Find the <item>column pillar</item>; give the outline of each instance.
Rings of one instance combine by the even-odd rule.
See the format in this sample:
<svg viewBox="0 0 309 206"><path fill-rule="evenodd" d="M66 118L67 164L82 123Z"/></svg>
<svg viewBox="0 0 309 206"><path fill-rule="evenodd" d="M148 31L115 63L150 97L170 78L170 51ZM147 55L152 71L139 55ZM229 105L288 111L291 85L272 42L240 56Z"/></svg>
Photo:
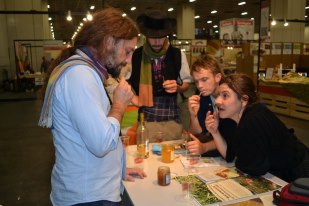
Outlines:
<svg viewBox="0 0 309 206"><path fill-rule="evenodd" d="M271 0L271 18L278 19L292 19L305 20L305 10L306 0ZM270 26L270 42L304 42L304 35L305 23L299 23L289 22L289 25L287 27L283 26L284 22L277 22L276 26Z"/></svg>
<svg viewBox="0 0 309 206"><path fill-rule="evenodd" d="M183 4L177 7L177 38L180 39L194 39L195 37L195 18L194 20L195 15L195 11L193 7L191 5L187 4Z"/></svg>

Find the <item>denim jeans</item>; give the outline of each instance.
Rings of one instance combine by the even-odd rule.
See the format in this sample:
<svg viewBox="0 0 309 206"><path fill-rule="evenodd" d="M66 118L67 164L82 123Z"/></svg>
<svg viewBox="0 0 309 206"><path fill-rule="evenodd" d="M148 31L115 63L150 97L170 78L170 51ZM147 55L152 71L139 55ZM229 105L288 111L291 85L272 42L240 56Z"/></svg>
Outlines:
<svg viewBox="0 0 309 206"><path fill-rule="evenodd" d="M121 202L113 202L105 200L101 200L101 201L90 202L86 203L81 203L73 205L74 206L120 206L121 204Z"/></svg>

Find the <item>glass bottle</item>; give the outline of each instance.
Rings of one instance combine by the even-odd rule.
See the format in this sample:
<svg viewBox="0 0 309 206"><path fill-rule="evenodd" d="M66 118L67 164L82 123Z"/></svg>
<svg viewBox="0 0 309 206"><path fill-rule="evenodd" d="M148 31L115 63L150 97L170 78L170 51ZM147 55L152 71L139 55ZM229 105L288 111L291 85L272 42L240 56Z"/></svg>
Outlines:
<svg viewBox="0 0 309 206"><path fill-rule="evenodd" d="M140 115L140 122L137 128L136 135L137 148L137 152L138 156L144 158L148 158L149 156L149 144L148 131L145 125L144 113L141 112Z"/></svg>

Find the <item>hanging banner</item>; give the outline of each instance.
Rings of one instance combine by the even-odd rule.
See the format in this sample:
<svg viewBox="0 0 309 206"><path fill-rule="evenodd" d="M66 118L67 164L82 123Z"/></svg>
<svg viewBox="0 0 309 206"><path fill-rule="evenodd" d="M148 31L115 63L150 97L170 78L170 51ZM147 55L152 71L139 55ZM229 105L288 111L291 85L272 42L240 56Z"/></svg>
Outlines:
<svg viewBox="0 0 309 206"><path fill-rule="evenodd" d="M254 38L254 20L248 19L240 19L232 18L234 19L229 19L221 21L220 22L220 40L221 38L223 40L223 44L239 44L243 42L245 40L253 40Z"/></svg>
<svg viewBox="0 0 309 206"><path fill-rule="evenodd" d="M261 9L261 17L260 21L261 19L260 35L260 39L267 39L269 38L268 34L269 28L269 2L263 1L262 0Z"/></svg>

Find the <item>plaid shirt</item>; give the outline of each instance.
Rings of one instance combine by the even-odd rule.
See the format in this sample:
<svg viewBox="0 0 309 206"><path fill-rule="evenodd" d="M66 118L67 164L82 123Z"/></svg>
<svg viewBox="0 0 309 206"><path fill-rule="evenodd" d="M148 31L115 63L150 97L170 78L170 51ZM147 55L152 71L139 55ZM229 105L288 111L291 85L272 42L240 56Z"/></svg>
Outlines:
<svg viewBox="0 0 309 206"><path fill-rule="evenodd" d="M140 111L144 112L145 116L145 120L149 122L157 122L164 121L173 120L179 123L181 122L180 119L180 109L177 104L177 95L174 96L154 96L154 106L152 107L142 107L141 106Z"/></svg>

